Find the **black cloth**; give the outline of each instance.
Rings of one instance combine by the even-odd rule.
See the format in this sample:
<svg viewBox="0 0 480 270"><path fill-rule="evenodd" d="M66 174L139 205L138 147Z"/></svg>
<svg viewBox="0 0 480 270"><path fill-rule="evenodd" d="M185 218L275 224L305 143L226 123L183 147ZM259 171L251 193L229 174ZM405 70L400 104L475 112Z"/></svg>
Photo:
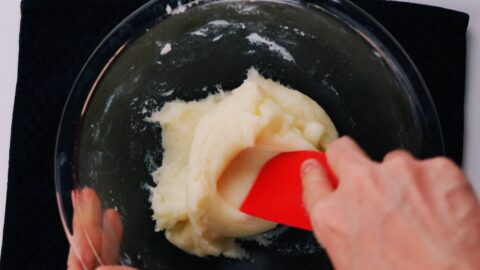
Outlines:
<svg viewBox="0 0 480 270"><path fill-rule="evenodd" d="M56 132L64 103L76 76L91 53L107 33L124 18L147 1L143 0L23 0L21 4L22 19L21 23L18 80L15 98L11 140L7 202L0 269L65 269L68 250L68 244L61 225L55 199L53 173L53 161ZM385 1L357 0L356 3L368 11L384 25L400 42L415 62L427 82L440 116L445 136L446 154L461 163L463 139L463 105L464 91L467 14L431 7Z"/></svg>

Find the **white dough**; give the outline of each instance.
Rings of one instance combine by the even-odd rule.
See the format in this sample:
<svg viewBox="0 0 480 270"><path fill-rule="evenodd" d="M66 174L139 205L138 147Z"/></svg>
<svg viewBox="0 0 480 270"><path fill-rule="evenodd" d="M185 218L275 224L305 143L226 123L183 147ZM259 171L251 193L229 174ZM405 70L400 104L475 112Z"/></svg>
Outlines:
<svg viewBox="0 0 480 270"><path fill-rule="evenodd" d="M243 214L238 209L253 183L258 172L264 163L279 152L312 149L324 149L328 143L338 137L337 132L332 122L325 112L317 103L298 91L287 88L278 83L264 78L255 70L251 69L242 85L230 92L211 95L203 100L190 102L178 101L168 102L160 111L153 114L151 120L159 123L162 127L162 140L164 151L162 166L152 174L157 186L152 190L152 208L157 231L164 230L167 238L170 242L185 251L198 256L221 255L238 258L244 255L243 251L235 242L235 238L255 235L274 228L276 224Z"/></svg>

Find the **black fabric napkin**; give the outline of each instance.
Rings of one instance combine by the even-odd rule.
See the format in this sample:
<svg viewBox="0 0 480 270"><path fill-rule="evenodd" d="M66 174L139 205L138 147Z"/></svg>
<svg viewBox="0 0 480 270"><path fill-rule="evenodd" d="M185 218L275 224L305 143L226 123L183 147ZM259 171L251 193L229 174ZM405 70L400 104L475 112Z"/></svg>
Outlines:
<svg viewBox="0 0 480 270"><path fill-rule="evenodd" d="M54 192L53 169L54 150L57 127L65 100L77 74L89 55L109 31L124 18L147 1L143 0L23 0L21 4L22 10L18 78L14 108L11 140L7 203L0 269L65 269L68 250L68 245L58 214ZM467 14L431 7L386 1L359 0L355 2L373 15L393 34L411 56L428 84L442 122L447 155L461 164L463 141L463 120L465 65Z"/></svg>

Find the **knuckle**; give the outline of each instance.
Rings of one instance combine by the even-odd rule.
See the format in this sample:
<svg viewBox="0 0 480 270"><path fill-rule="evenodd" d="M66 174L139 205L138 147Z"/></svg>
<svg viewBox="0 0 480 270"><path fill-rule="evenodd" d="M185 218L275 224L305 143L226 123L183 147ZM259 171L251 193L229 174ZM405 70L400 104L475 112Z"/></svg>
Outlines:
<svg viewBox="0 0 480 270"><path fill-rule="evenodd" d="M337 139L327 146L326 151L327 156L336 156L338 160L339 159L343 159L344 156L348 155L351 149L352 140L349 138L345 136L342 137L338 139Z"/></svg>
<svg viewBox="0 0 480 270"><path fill-rule="evenodd" d="M467 182L462 182L464 183L459 183L452 187L446 190L444 196L444 200L450 213L454 214L457 217L463 217L468 216L471 212L475 212L475 210L478 210L476 203L475 196L473 191L471 187Z"/></svg>
<svg viewBox="0 0 480 270"><path fill-rule="evenodd" d="M460 168L452 161L446 158L437 158L431 162L434 164L430 167L426 167L428 168L426 169L435 170L437 175L438 180L444 179L442 180L446 181L459 182L463 182L465 179L464 175Z"/></svg>
<svg viewBox="0 0 480 270"><path fill-rule="evenodd" d="M413 159L410 155L410 154L403 150L398 150L387 154L387 155L384 160L386 164L388 164L392 166L399 166L403 168L408 167L412 164L413 160Z"/></svg>
<svg viewBox="0 0 480 270"><path fill-rule="evenodd" d="M463 185L464 181L466 184L468 181L463 173L460 168L456 166L454 162L444 157L438 157L432 159L426 160L423 164L422 169L423 181L431 186L435 193L442 192L446 189L459 185Z"/></svg>
<svg viewBox="0 0 480 270"><path fill-rule="evenodd" d="M418 168L417 164L414 159L407 155L402 154L397 156L392 157L384 163L385 169L391 174L393 173L396 177L403 176L403 177L408 176L412 178Z"/></svg>
<svg viewBox="0 0 480 270"><path fill-rule="evenodd" d="M463 180L464 178L463 172L461 170L453 161L447 158L443 157L437 157L426 162L424 168L424 169L429 171L434 172L435 178L446 179L455 180L453 181L459 180Z"/></svg>
<svg viewBox="0 0 480 270"><path fill-rule="evenodd" d="M350 140L348 137L344 136L341 137L334 141L329 145L329 148L336 148L345 144L347 144L351 141Z"/></svg>
<svg viewBox="0 0 480 270"><path fill-rule="evenodd" d="M339 138L330 143L326 148L326 154L329 155L337 152L338 148L341 147L342 143L342 138Z"/></svg>
<svg viewBox="0 0 480 270"><path fill-rule="evenodd" d="M394 159L399 158L406 158L410 157L410 155L407 151L403 150L395 150L385 155L384 160Z"/></svg>
<svg viewBox="0 0 480 270"><path fill-rule="evenodd" d="M438 169L450 169L457 166L449 159L444 157L436 157L438 158L434 158L430 161L431 165Z"/></svg>

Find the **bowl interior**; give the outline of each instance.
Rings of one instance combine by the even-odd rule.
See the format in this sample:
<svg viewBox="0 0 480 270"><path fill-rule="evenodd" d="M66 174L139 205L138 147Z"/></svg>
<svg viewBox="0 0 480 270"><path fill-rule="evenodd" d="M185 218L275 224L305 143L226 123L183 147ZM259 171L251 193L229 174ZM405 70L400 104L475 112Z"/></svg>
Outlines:
<svg viewBox="0 0 480 270"><path fill-rule="evenodd" d="M151 23L149 28L133 29L134 37L120 47L98 75L88 73L88 65L80 76L95 76L94 84L77 84L75 91L92 91L83 105L73 160L74 187L87 186L94 188L104 207L115 207L121 215L125 231L121 249L123 263L147 269L293 269L331 269L327 255L316 243L311 233L289 228L280 228L261 236L271 244L262 246L258 238L240 240L252 257L248 260L232 260L220 257L203 259L186 254L166 241L162 232L154 232L154 223L151 218L148 186L154 186L150 173L162 164L161 127L146 120L152 112L161 109L164 103L177 99L189 101L203 98L222 89L228 91L240 85L250 67L255 67L264 75L302 92L316 101L327 111L341 134L347 134L355 138L373 159L380 159L388 150L404 148L417 155L424 155L426 151L425 116L417 108L418 102L416 92L384 48L364 34L342 15L312 4L275 1L211 1L184 10L174 9L175 15Z"/></svg>

